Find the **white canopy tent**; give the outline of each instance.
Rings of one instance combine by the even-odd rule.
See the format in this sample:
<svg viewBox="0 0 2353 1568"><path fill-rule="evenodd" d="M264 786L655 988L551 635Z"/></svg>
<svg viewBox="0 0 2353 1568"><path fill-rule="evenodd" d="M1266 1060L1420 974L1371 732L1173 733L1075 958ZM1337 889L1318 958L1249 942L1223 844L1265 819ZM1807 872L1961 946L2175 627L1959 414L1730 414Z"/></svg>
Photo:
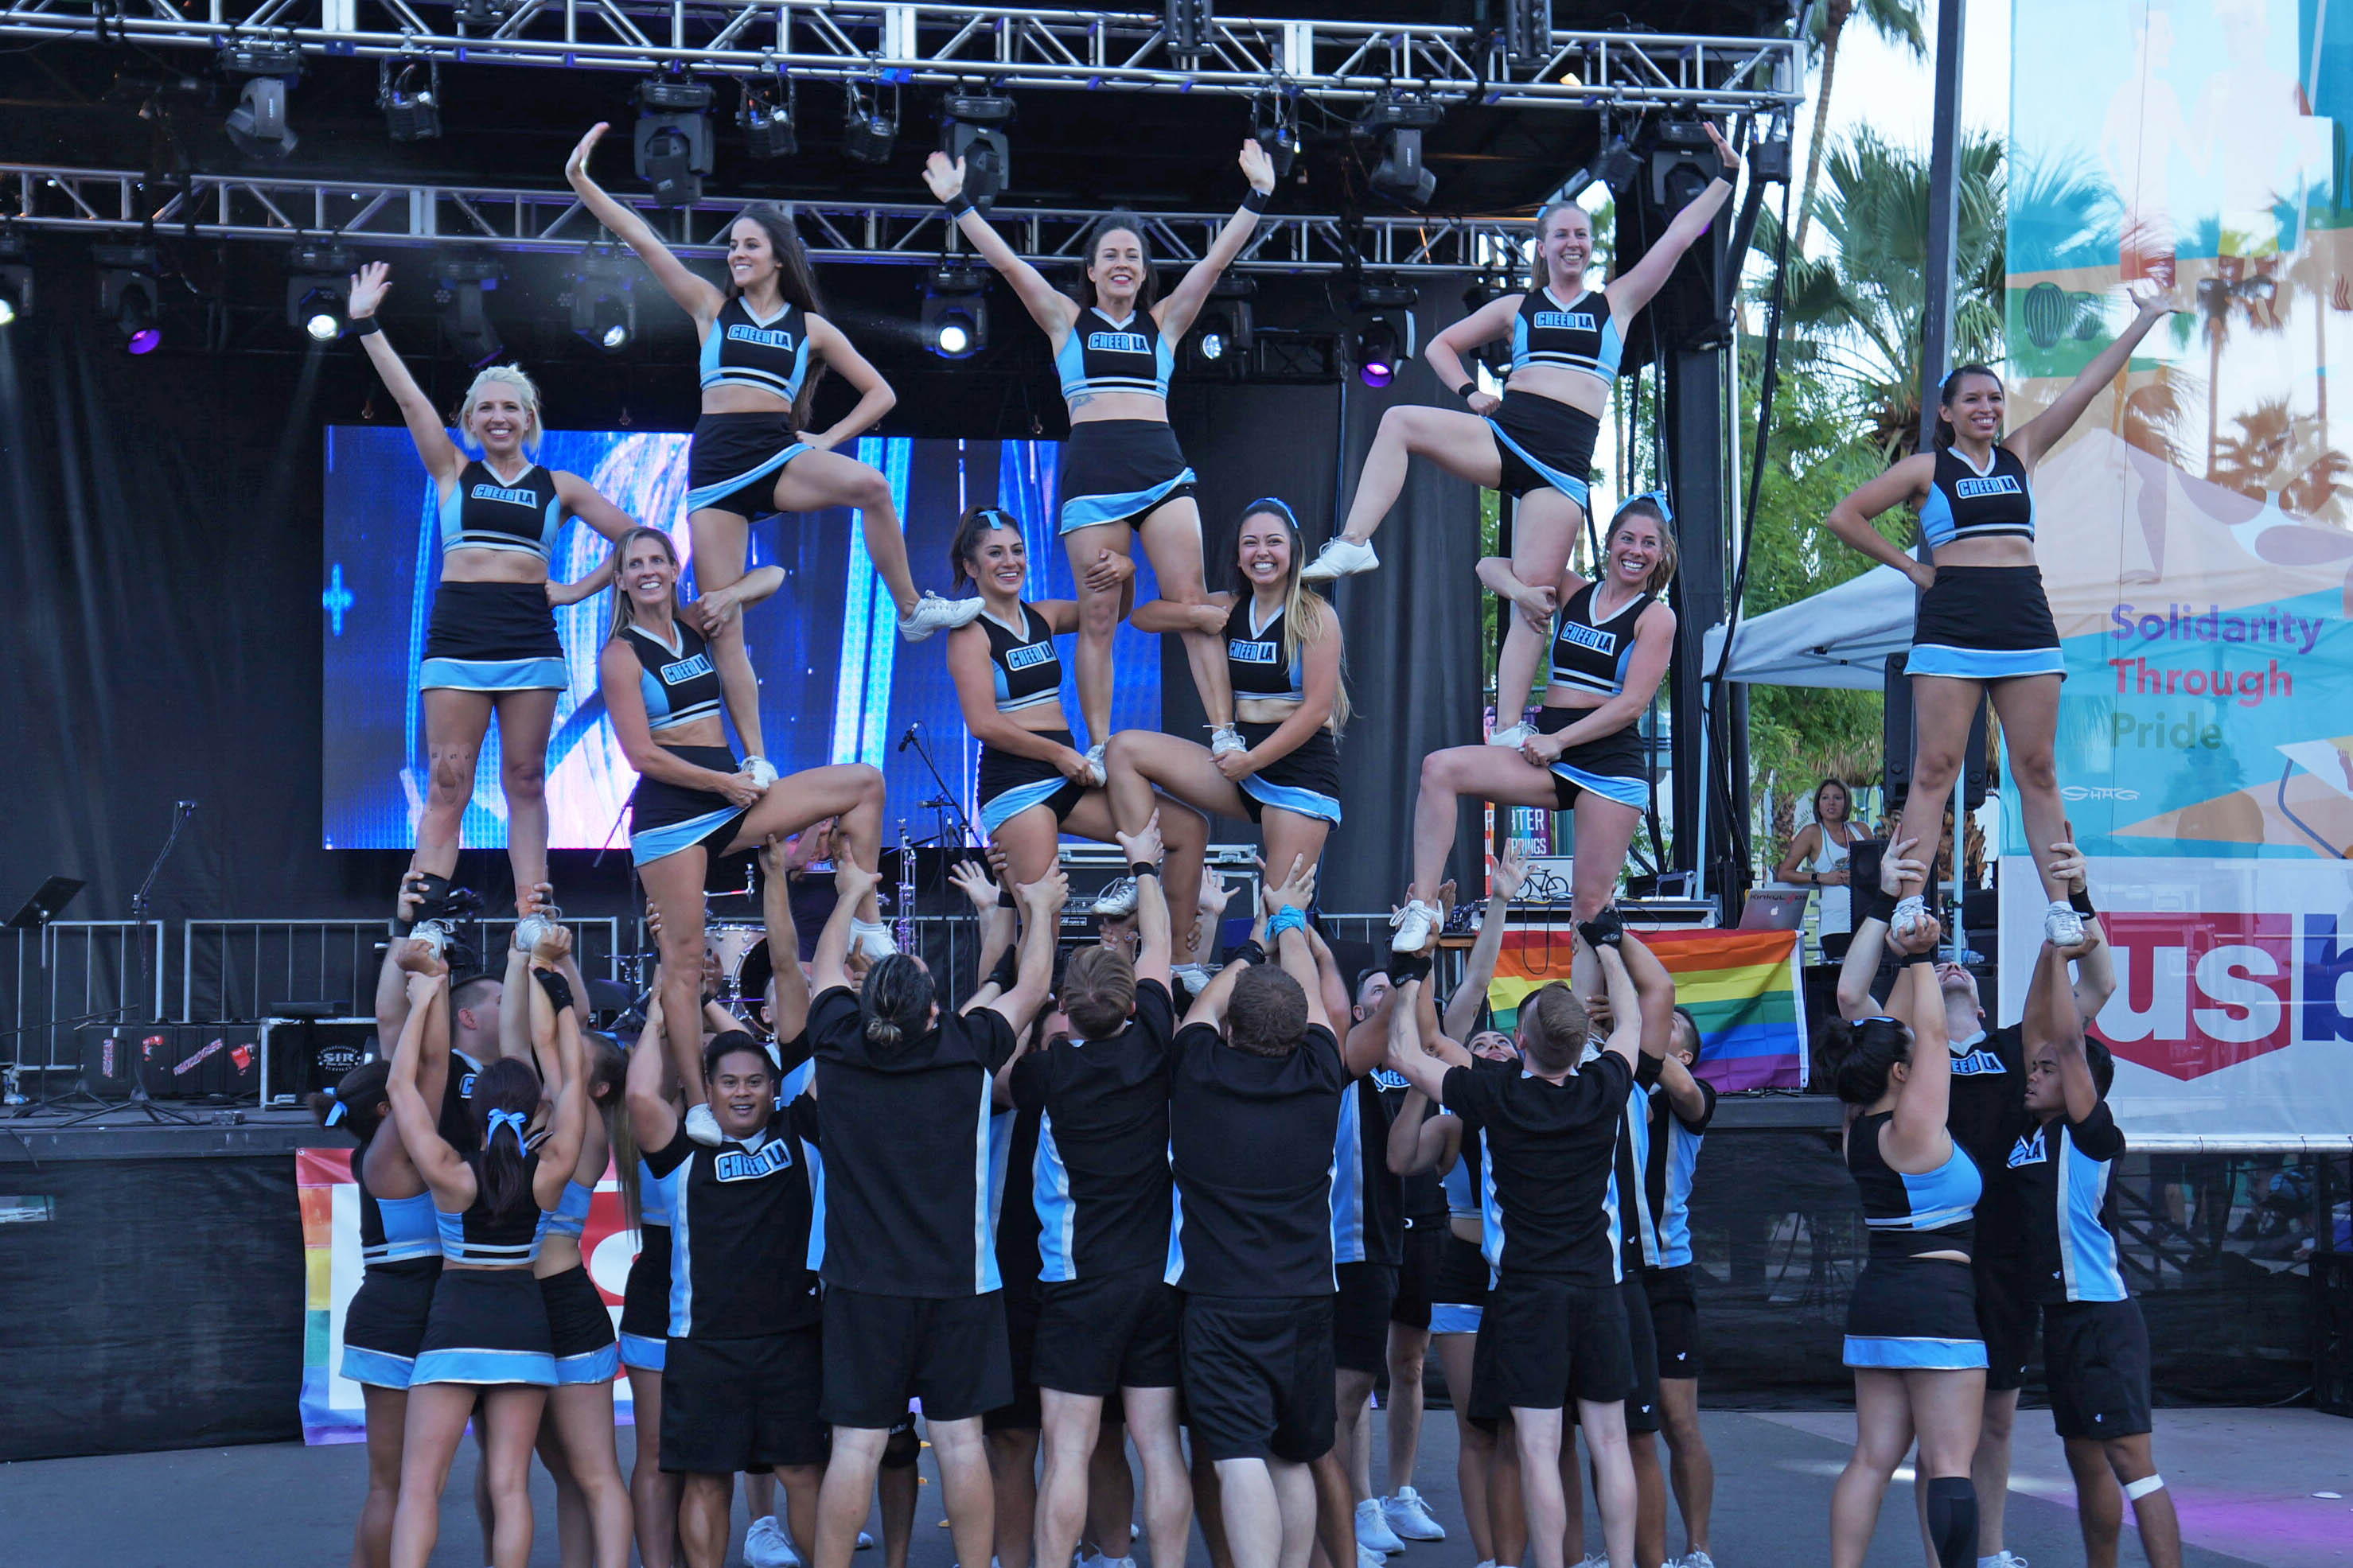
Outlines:
<svg viewBox="0 0 2353 1568"><path fill-rule="evenodd" d="M1750 683L1877 690L1883 683L1885 659L1909 648L1917 592L1909 578L1891 566L1883 565L1792 605L1739 622L1727 679ZM1704 643L1704 668L1712 675L1722 654L1725 629L1721 623L1708 629Z"/></svg>

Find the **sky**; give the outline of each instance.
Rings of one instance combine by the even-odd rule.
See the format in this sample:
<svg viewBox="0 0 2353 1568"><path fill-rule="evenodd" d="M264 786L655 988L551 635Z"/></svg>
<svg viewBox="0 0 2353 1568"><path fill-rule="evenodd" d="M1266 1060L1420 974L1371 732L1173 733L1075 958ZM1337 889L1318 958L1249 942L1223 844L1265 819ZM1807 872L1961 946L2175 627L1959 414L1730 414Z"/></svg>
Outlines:
<svg viewBox="0 0 2353 1568"><path fill-rule="evenodd" d="M1842 32L1831 109L1833 141L1866 124L1892 142L1926 153L1930 139L1934 83L1931 63L1890 44L1858 18ZM1964 23L1962 119L1966 126L2006 135L2010 121L2010 0L1968 0ZM1810 144L1819 74L1809 72L1807 105L1800 110L1795 146L1801 160ZM1926 8L1923 28L1933 50L1940 0L1933 0Z"/></svg>

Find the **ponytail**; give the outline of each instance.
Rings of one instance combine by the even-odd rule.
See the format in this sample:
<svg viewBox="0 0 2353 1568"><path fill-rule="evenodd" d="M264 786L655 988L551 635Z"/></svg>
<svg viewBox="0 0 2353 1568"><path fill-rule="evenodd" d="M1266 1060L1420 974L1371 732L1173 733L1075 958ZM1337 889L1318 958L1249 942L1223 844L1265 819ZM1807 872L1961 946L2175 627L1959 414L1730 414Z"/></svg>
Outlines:
<svg viewBox="0 0 2353 1568"><path fill-rule="evenodd" d="M865 1040L883 1052L892 1052L914 1042L928 1031L935 994L931 973L919 961L905 953L893 953L872 965L862 984L860 1005Z"/></svg>
<svg viewBox="0 0 2353 1568"><path fill-rule="evenodd" d="M310 1094L305 1102L322 1127L343 1126L364 1149L389 1114L386 1101L389 1063L380 1058L364 1061L346 1073L332 1087Z"/></svg>
<svg viewBox="0 0 2353 1568"><path fill-rule="evenodd" d="M476 1079L472 1105L481 1147L475 1163L479 1200L492 1218L504 1218L533 1200L524 1152L525 1123L541 1100L543 1088L534 1070L517 1058L500 1058L485 1066Z"/></svg>
<svg viewBox="0 0 2353 1568"><path fill-rule="evenodd" d="M1911 1031L1894 1018L1874 1017L1854 1021L1850 1027L1848 1049L1834 1069L1833 1085L1838 1097L1846 1103L1868 1107L1885 1095L1894 1064L1908 1061L1912 1042Z"/></svg>

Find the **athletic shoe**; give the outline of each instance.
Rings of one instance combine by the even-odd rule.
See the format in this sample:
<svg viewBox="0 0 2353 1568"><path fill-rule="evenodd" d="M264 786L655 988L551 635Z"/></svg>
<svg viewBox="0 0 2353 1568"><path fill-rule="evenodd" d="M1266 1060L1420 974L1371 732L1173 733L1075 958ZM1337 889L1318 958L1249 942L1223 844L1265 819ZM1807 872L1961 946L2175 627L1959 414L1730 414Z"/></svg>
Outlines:
<svg viewBox="0 0 2353 1568"><path fill-rule="evenodd" d="M1517 751L1530 736L1531 732L1524 723L1515 723L1492 734L1487 740L1486 744Z"/></svg>
<svg viewBox="0 0 2353 1568"><path fill-rule="evenodd" d="M754 1521L746 1533L743 1552L746 1568L801 1568L800 1560L776 1518L772 1514Z"/></svg>
<svg viewBox="0 0 2353 1568"><path fill-rule="evenodd" d="M1204 966L1198 963L1173 966L1170 977L1197 997L1210 983L1211 976Z"/></svg>
<svg viewBox="0 0 2353 1568"><path fill-rule="evenodd" d="M1981 1556L1978 1560L1978 1568L2028 1568L2027 1560L2006 1550L1989 1556Z"/></svg>
<svg viewBox="0 0 2353 1568"><path fill-rule="evenodd" d="M716 1147L723 1142L723 1135L708 1103L699 1103L689 1108L683 1127L691 1140L706 1146Z"/></svg>
<svg viewBox="0 0 2353 1568"><path fill-rule="evenodd" d="M1434 1518L1417 1490L1409 1486L1404 1486L1392 1497L1381 1500L1383 1515L1395 1534L1403 1540L1416 1542L1439 1542L1446 1539L1446 1531Z"/></svg>
<svg viewBox="0 0 2353 1568"><path fill-rule="evenodd" d="M518 950L528 952L534 949L543 936L561 921L561 911L551 908L523 917L518 921L514 929L513 942Z"/></svg>
<svg viewBox="0 0 2353 1568"><path fill-rule="evenodd" d="M778 772L773 763L764 757L755 756L744 759L741 768L751 775L755 785L764 791L776 783L779 776Z"/></svg>
<svg viewBox="0 0 2353 1568"><path fill-rule="evenodd" d="M2054 947L2064 948L2078 945L2084 940L2085 931L2082 917L2066 902L2054 901L2048 906L2043 921L2044 940Z"/></svg>
<svg viewBox="0 0 2353 1568"><path fill-rule="evenodd" d="M1609 1568L1609 1560L1605 1553L1588 1552L1574 1568Z"/></svg>
<svg viewBox="0 0 2353 1568"><path fill-rule="evenodd" d="M936 631L961 627L976 619L984 608L983 601L977 596L951 601L934 593L922 594L916 609L898 617L898 627L902 637L911 642L923 641Z"/></svg>
<svg viewBox="0 0 2353 1568"><path fill-rule="evenodd" d="M1918 931L1928 918L1924 897L1913 894L1899 900L1891 919L1889 928L1891 937L1907 938Z"/></svg>
<svg viewBox="0 0 2353 1568"><path fill-rule="evenodd" d="M1301 577L1303 582L1324 582L1345 576L1371 572L1378 567L1377 557L1369 543L1335 535L1324 544L1316 558L1302 569Z"/></svg>
<svg viewBox="0 0 2353 1568"><path fill-rule="evenodd" d="M1088 749L1085 758L1089 772L1089 784L1094 787L1103 787L1107 783L1107 773L1105 762L1105 745L1102 742L1096 742Z"/></svg>
<svg viewBox="0 0 2353 1568"><path fill-rule="evenodd" d="M1213 730L1209 749L1213 758L1229 753L1240 753L1248 751L1248 745L1234 726L1229 725Z"/></svg>
<svg viewBox="0 0 2353 1568"><path fill-rule="evenodd" d="M408 932L410 940L426 943L437 958L441 956L454 935L448 921L438 919L418 921Z"/></svg>
<svg viewBox="0 0 2353 1568"><path fill-rule="evenodd" d="M850 950L854 953L861 953L874 963L899 952L887 923L852 919Z"/></svg>
<svg viewBox="0 0 2353 1568"><path fill-rule="evenodd" d="M1383 1552L1359 1542L1356 1548L1356 1568L1385 1568L1387 1558Z"/></svg>
<svg viewBox="0 0 2353 1568"><path fill-rule="evenodd" d="M1703 1551L1691 1551L1674 1563L1674 1568L1715 1568L1712 1559L1708 1553ZM2019 1568L2025 1568L2021 1561Z"/></svg>
<svg viewBox="0 0 2353 1568"><path fill-rule="evenodd" d="M1403 1552L1406 1546L1386 1521L1380 1500L1369 1498L1355 1504L1355 1532L1360 1550L1368 1548L1385 1555Z"/></svg>
<svg viewBox="0 0 2353 1568"><path fill-rule="evenodd" d="M1109 883L1093 902L1092 911L1098 918L1121 919L1135 914L1138 902L1138 887L1133 877L1121 877Z"/></svg>
<svg viewBox="0 0 2353 1568"><path fill-rule="evenodd" d="M1392 918L1390 922L1397 931L1391 944L1391 951L1403 953L1419 953L1440 924L1442 916L1436 907L1418 900L1409 900Z"/></svg>
<svg viewBox="0 0 2353 1568"><path fill-rule="evenodd" d="M868 1532L860 1531L858 1535L855 1550L861 1551L872 1550L876 1543L874 1538Z"/></svg>

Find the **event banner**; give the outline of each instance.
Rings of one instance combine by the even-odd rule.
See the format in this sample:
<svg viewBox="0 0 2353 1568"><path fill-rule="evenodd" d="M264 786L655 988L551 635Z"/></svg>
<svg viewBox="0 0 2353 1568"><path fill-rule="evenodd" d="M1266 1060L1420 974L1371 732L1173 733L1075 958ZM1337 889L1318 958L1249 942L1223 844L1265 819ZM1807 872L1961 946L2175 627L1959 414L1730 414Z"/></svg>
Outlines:
<svg viewBox="0 0 2353 1568"><path fill-rule="evenodd" d="M2130 316L2127 292L2164 292L2179 303L2035 474L2039 556L2068 662L2057 727L2056 771L2115 950L2120 986L2093 1028L2116 1052L2118 1120L2143 1140L2318 1137L2342 1142L2353 1130L2353 879L2344 858L2353 845L2353 406L2330 407L2328 365L2353 363L2353 174L2345 118L2353 111L2353 8L2314 0L2035 0L2015 5L2006 311L2013 431L2049 404ZM2001 1017L2017 1018L2039 940L2041 895L2015 809L2003 821Z"/></svg>
<svg viewBox="0 0 2353 1568"><path fill-rule="evenodd" d="M362 1386L340 1376L344 1313L363 1278L359 1226L359 1190L351 1173L352 1150L307 1147L296 1152L298 1193L305 1247L306 1327L300 1410L305 1442L312 1445L364 1441L364 1407ZM628 1227L617 1179L609 1166L593 1199L582 1242L583 1258L617 1326L628 1273L637 1251L638 1233ZM626 1377L615 1382L615 1398L627 1421L631 1390Z"/></svg>

